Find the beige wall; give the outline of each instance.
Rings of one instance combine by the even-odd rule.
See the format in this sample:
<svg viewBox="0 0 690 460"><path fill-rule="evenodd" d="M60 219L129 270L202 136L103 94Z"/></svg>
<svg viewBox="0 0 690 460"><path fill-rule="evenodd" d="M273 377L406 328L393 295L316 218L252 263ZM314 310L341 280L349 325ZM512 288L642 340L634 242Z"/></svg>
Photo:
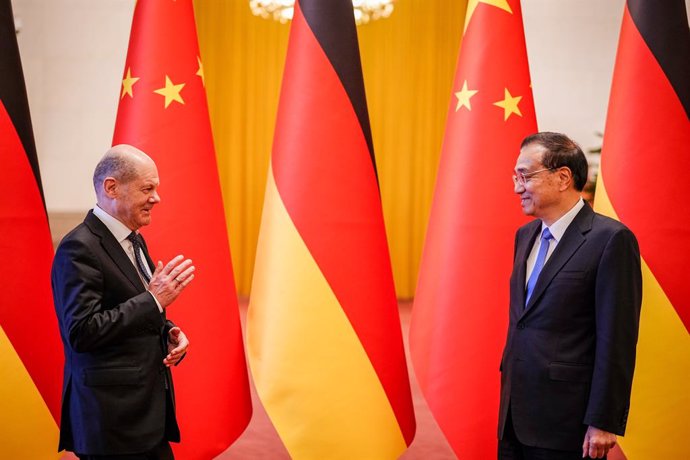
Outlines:
<svg viewBox="0 0 690 460"><path fill-rule="evenodd" d="M20 31L18 36L47 205L51 212L80 211L88 209L95 201L90 179L94 166L111 142L134 2L133 0L12 0L15 17L20 20Z"/></svg>
<svg viewBox="0 0 690 460"><path fill-rule="evenodd" d="M58 212L87 210L94 201L90 181L90 174L97 160L110 143L119 94L121 72L126 52L134 0L12 0L15 15L21 22L19 40L48 208ZM600 141L593 133L603 130L624 0L523 0L524 21L539 125L541 129L562 131L570 134L586 148L599 145Z"/></svg>

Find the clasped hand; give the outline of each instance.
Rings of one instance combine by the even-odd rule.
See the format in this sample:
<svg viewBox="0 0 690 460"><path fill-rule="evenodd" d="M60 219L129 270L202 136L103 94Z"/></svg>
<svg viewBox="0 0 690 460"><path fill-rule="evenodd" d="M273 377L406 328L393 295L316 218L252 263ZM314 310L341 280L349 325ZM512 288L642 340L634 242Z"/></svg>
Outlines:
<svg viewBox="0 0 690 460"><path fill-rule="evenodd" d="M173 302L187 285L195 278L194 274L195 268L192 264L191 259L184 259L184 256L178 255L165 265L163 265L162 261L158 261L156 268L153 274L148 287L149 291L154 295L164 309Z"/></svg>
<svg viewBox="0 0 690 460"><path fill-rule="evenodd" d="M186 336L179 327L172 327L168 334L168 353L164 360L164 364L168 367L179 364L178 363L186 353L189 346L189 341Z"/></svg>

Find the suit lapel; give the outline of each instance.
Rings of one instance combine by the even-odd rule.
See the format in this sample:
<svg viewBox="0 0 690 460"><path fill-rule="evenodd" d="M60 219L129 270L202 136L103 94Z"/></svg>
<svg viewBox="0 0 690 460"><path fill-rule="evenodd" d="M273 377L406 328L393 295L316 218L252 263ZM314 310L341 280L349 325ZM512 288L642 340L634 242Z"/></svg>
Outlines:
<svg viewBox="0 0 690 460"><path fill-rule="evenodd" d="M101 245L116 265L128 279L134 287L140 290L144 290L145 288L134 266L122 247L105 225L99 218L94 215L90 210L84 221L85 225L96 235L100 238Z"/></svg>
<svg viewBox="0 0 690 460"><path fill-rule="evenodd" d="M524 309L523 315L530 311L534 306L553 279L572 256L586 240L585 235L591 228L591 224L594 214L591 208L586 203L582 210L578 213L573 221L568 227L561 240L556 247L554 251L545 264L535 286L529 302Z"/></svg>

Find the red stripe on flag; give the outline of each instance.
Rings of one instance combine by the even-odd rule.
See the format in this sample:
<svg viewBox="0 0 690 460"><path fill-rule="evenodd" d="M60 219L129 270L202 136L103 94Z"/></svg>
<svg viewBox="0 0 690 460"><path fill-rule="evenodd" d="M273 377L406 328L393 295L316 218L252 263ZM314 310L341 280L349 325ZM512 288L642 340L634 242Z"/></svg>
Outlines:
<svg viewBox="0 0 690 460"><path fill-rule="evenodd" d="M3 166L6 173L0 183L0 196L4 197L0 202L0 230L3 260L0 266L0 277L3 281L3 286L0 290L0 324L10 340L57 423L59 423L62 367L63 363L62 349L56 317L54 312L50 282L50 274L53 252L49 227L38 185L20 139L2 101L0 101L0 151L3 155Z"/></svg>
<svg viewBox="0 0 690 460"><path fill-rule="evenodd" d="M602 169L609 198L620 219L633 230L639 241L641 253L684 323L686 329L690 332L690 285L687 281L687 257L690 252L690 203L685 196L687 188L687 173L690 169L690 122L672 86L639 32L626 6L623 22L603 146Z"/></svg>
<svg viewBox="0 0 690 460"><path fill-rule="evenodd" d="M330 63L303 17L297 4L291 28L290 47L283 78L272 160L277 188L295 225L343 308L369 357L387 395L408 446L414 435L415 425L399 320L377 181L363 132L347 94Z"/></svg>

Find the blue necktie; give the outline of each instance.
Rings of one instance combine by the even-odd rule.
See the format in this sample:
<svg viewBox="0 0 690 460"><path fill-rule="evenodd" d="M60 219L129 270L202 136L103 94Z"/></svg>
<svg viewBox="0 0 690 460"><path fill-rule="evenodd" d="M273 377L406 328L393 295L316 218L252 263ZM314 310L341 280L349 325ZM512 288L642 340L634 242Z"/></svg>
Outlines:
<svg viewBox="0 0 690 460"><path fill-rule="evenodd" d="M550 242L553 238L548 228L545 228L542 233L540 246L535 264L527 284L525 306L528 303L540 274L545 263L546 257L550 244Z"/></svg>

